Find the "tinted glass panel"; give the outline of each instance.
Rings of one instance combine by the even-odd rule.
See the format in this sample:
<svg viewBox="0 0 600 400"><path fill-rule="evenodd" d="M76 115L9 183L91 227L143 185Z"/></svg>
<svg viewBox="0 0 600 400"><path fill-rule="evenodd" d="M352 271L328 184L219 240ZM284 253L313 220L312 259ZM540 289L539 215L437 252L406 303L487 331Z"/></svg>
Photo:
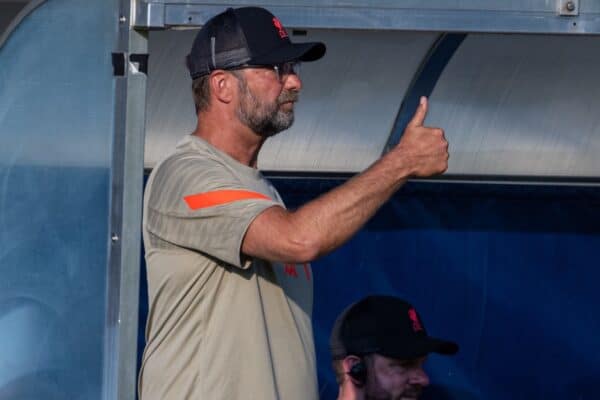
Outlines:
<svg viewBox="0 0 600 400"><path fill-rule="evenodd" d="M114 86L110 54L114 47L117 27L116 2L111 0L78 1L77 0L47 1L25 18L0 50L0 214L0 399L100 399L102 395L106 290L108 221L113 126Z"/></svg>

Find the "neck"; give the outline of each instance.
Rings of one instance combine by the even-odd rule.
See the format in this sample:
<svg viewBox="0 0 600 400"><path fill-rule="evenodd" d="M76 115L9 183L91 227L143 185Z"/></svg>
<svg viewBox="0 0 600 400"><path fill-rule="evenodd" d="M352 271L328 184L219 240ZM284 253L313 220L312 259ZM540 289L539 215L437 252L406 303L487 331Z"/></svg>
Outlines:
<svg viewBox="0 0 600 400"><path fill-rule="evenodd" d="M350 382L346 381L341 385L339 387L339 391L338 395L337 400L363 400L364 398L362 391Z"/></svg>
<svg viewBox="0 0 600 400"><path fill-rule="evenodd" d="M218 149L224 152L242 164L255 168L257 167L257 158L265 139L252 131L246 126L241 124L237 118L210 118L215 114L203 113L198 114L198 124L193 134L203 139Z"/></svg>

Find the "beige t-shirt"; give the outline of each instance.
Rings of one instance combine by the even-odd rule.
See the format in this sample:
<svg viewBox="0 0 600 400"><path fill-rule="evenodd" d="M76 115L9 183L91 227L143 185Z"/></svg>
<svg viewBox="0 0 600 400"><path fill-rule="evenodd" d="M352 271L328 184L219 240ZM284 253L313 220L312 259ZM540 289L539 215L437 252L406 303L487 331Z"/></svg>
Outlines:
<svg viewBox="0 0 600 400"><path fill-rule="evenodd" d="M248 226L257 215L268 207L283 205L278 193L259 171L241 164L195 136L188 136L180 143L174 153L159 164L150 175L145 191L143 229L148 282L149 312L146 330L146 343L139 383L140 400L165 399L204 399L209 400L258 399L308 400L317 399L316 365L311 321L312 303L312 273L309 265L284 265L241 256L241 244Z"/></svg>

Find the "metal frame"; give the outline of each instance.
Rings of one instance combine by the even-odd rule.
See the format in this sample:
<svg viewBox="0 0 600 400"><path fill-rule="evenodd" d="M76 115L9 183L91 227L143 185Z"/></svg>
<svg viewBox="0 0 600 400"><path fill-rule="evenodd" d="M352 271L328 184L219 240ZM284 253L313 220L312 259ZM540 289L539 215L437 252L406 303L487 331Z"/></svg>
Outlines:
<svg viewBox="0 0 600 400"><path fill-rule="evenodd" d="M298 1L260 1L256 2L242 1L217 1L207 2L195 0L135 0L136 4L133 26L141 28L193 27L203 25L207 19L230 6L258 5L266 7L279 17L287 26L309 28L402 30L455 32L468 32L582 34L600 34L600 4L575 0L482 0L429 0L425 2L418 0L370 0L352 0L338 4L334 1L319 2L310 0Z"/></svg>
<svg viewBox="0 0 600 400"><path fill-rule="evenodd" d="M117 399L132 400L136 399L139 292L141 241L141 221L143 197L143 160L144 148L146 76L131 59L131 54L142 54L147 52L147 34L133 30L130 23L132 5L130 0L121 0L118 20L119 32L115 52L123 53L125 57L125 76L115 78L115 109L113 155L111 175L110 243L108 273L106 353L104 376L104 399Z"/></svg>

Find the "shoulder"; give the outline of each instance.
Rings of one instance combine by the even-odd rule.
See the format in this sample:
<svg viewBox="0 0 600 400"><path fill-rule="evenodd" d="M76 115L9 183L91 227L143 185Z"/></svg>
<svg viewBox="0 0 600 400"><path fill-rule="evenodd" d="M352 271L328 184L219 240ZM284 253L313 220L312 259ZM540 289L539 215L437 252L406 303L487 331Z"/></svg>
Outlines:
<svg viewBox="0 0 600 400"><path fill-rule="evenodd" d="M210 191L239 186L239 181L226 164L210 153L184 149L175 152L160 162L151 173L146 186L146 194L150 203L158 207L170 207L174 204L179 204L183 198L191 194Z"/></svg>
<svg viewBox="0 0 600 400"><path fill-rule="evenodd" d="M230 175L228 166L211 152L185 149L179 150L169 156L160 162L153 170L151 174L156 184L162 185L167 180L174 180L180 183L190 180L198 181L208 177L213 178L224 175Z"/></svg>

